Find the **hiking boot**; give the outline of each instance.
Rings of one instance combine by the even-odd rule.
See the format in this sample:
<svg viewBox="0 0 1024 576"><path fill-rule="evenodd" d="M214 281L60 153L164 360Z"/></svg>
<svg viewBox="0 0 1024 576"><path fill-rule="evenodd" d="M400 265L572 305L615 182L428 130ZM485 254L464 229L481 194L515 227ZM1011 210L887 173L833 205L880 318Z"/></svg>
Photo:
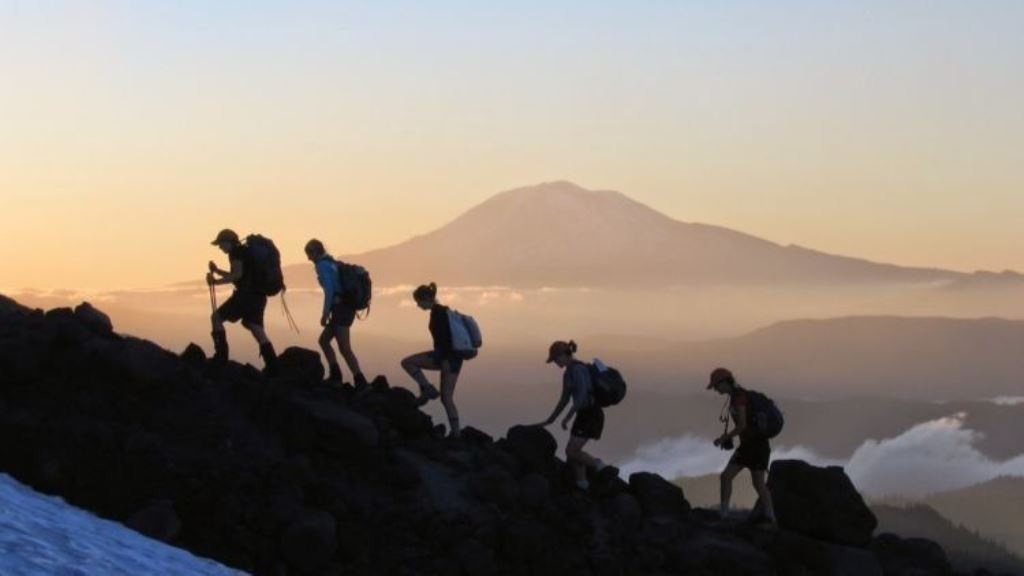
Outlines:
<svg viewBox="0 0 1024 576"><path fill-rule="evenodd" d="M358 391L365 389L370 385L363 373L360 372L355 374L353 378L354 382L355 388Z"/></svg>
<svg viewBox="0 0 1024 576"><path fill-rule="evenodd" d="M340 385L342 382L342 376L340 366L337 364L329 364L329 373L327 378L327 382L332 384L336 384Z"/></svg>
<svg viewBox="0 0 1024 576"><path fill-rule="evenodd" d="M278 359L272 343L268 342L267 343L260 345L260 356L264 359L265 365L263 373L267 376L276 376L278 373Z"/></svg>
<svg viewBox="0 0 1024 576"><path fill-rule="evenodd" d="M421 387L420 395L418 399L418 405L422 406L426 404L430 401L435 399L439 397L440 395L439 391L432 385Z"/></svg>
<svg viewBox="0 0 1024 576"><path fill-rule="evenodd" d="M210 368L214 370L219 370L226 366L228 359L229 348L225 331L215 331L211 333L214 345L214 354L210 360Z"/></svg>

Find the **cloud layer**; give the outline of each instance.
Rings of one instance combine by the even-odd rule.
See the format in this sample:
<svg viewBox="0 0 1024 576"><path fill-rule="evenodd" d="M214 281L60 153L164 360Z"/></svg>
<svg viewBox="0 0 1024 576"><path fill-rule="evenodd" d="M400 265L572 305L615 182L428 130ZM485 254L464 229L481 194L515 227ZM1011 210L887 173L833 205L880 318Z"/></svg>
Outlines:
<svg viewBox="0 0 1024 576"><path fill-rule="evenodd" d="M1004 461L991 460L975 447L983 435L965 427L966 414L959 413L947 417L919 424L893 438L865 441L846 462L829 460L804 447L780 447L773 452L773 459L797 458L819 465L842 465L862 493L872 498L893 497L918 498L934 493L960 489L1003 476L1024 476L1024 454ZM728 461L729 454L714 447L709 439L689 435L680 438L666 439L641 447L632 459L621 467L626 475L641 470L653 471L670 478L700 476L719 472Z"/></svg>

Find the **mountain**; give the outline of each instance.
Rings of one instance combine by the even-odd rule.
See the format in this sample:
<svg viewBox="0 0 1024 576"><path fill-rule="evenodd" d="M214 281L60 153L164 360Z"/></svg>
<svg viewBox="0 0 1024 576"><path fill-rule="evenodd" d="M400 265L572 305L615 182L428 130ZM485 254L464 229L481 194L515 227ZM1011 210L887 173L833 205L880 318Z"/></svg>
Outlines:
<svg viewBox="0 0 1024 576"><path fill-rule="evenodd" d="M454 442L420 410L413 394L378 377L365 391L324 383L322 361L316 352L295 347L282 351L279 375L268 379L252 368L234 363L212 373L201 349L190 345L180 356L144 340L117 334L104 314L89 306L30 312L0 299L0 470L26 485L190 551L256 574L714 574L723 575L890 573L897 566L915 573L952 574L944 552L934 543L873 534L877 521L841 468L820 469L796 460L773 462L770 484L783 530L773 533L725 522L690 506L682 490L655 474L639 472L624 481L613 467L591 475L589 490L577 489L566 464L556 457L558 442L543 428L517 426L498 440L470 427Z"/></svg>
<svg viewBox="0 0 1024 576"><path fill-rule="evenodd" d="M871 506L879 522L879 530L899 535L906 538L925 538L940 544L946 551L952 564L959 569L964 570L981 567L999 573L1024 574L1024 560L1010 552L1004 547L992 541L990 536L970 530L961 525L956 525L933 508L926 505L917 504L903 507L880 505ZM1013 516L1001 513L1005 517Z"/></svg>
<svg viewBox="0 0 1024 576"><path fill-rule="evenodd" d="M971 276L937 269L903 267L826 254L798 246L784 246L718 226L677 221L616 191L590 191L568 182L551 182L503 192L475 207L443 227L394 246L347 257L368 267L389 284L422 282L433 279L440 283L464 285L560 286L635 286L913 283L954 282Z"/></svg>
<svg viewBox="0 0 1024 576"><path fill-rule="evenodd" d="M1024 322L991 318L972 319L879 317L853 317L847 318L782 322L737 338L677 345L672 348L677 368L702 378L710 368L719 365L729 366L752 385L763 386L781 394L818 398L862 396L873 396L930 400L974 400L1018 393L1024 368Z"/></svg>
<svg viewBox="0 0 1024 576"><path fill-rule="evenodd" d="M1024 477L1001 477L988 482L960 490L938 494L926 498L924 502L952 520L1008 547L1019 556L1024 557L1024 523L1021 518L1024 513Z"/></svg>

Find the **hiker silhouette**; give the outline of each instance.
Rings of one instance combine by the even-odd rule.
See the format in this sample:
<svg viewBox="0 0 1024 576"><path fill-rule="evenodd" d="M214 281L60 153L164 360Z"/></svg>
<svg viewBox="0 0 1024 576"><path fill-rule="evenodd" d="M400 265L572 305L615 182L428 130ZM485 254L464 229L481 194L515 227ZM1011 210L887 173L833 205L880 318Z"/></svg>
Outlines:
<svg viewBox="0 0 1024 576"><path fill-rule="evenodd" d="M727 450L734 450L734 438L739 438L740 443L720 477L721 486L720 516L723 520L728 517L734 479L744 469L750 469L753 486L759 498L752 515L752 520L763 514L767 527L778 528L773 500L767 485L767 473L771 455L770 438L773 434L758 420L765 421L765 397L757 392L747 390L738 384L732 372L725 368L717 368L711 373L707 389L712 389L722 395L729 396L721 418L726 428L723 434L714 441L715 446ZM734 424L733 431L728 431L730 419Z"/></svg>
<svg viewBox="0 0 1024 576"><path fill-rule="evenodd" d="M351 329L361 307L365 310L369 305L370 291L368 274L360 268L366 280L362 283L358 277L350 282L343 282L343 274L360 274L357 270L334 259L326 250L322 242L313 238L305 246L305 255L314 265L319 283L324 293L324 299L320 323L323 329L318 340L321 349L328 364L328 381L338 384L342 382L341 369L332 346L332 341L336 342L339 350L353 376L354 384L359 391L369 385L352 348Z"/></svg>
<svg viewBox="0 0 1024 576"><path fill-rule="evenodd" d="M242 326L251 333L259 345L260 355L265 361L265 373L272 376L277 370L277 354L264 329L264 317L268 295L279 293L284 287L280 267L280 260L273 243L259 236L250 236L244 244L232 229L223 229L211 243L228 256L230 266L226 271L218 267L215 262L210 261L206 281L210 289L212 312L211 316L212 336L215 352L211 363L214 370L219 370L226 365L229 355L229 347L224 322L241 322ZM216 286L234 284L234 292L222 305L216 307Z"/></svg>
<svg viewBox="0 0 1024 576"><path fill-rule="evenodd" d="M418 286L412 295L419 309L430 311L429 330L433 340L433 349L406 357L401 363L402 367L418 385L420 390L419 403L423 405L440 396L449 421L451 439L458 439L461 435L459 413L454 401L454 393L465 360L474 358L481 342L478 327L473 319L443 305L438 301L436 283ZM426 377L423 370L440 371L440 393Z"/></svg>
<svg viewBox="0 0 1024 576"><path fill-rule="evenodd" d="M549 348L547 363L553 363L563 370L563 382L561 396L551 415L538 425L544 427L553 424L571 401L572 406L562 422L562 429L568 429L571 421L571 435L566 448L567 462L572 466L575 482L580 489L586 490L590 487L586 472L589 467L600 473L607 467L603 462L584 451L585 445L591 440L597 441L602 437L605 421L604 410L595 398L594 389L595 384L591 368L574 357L578 349L576 342L555 341Z"/></svg>

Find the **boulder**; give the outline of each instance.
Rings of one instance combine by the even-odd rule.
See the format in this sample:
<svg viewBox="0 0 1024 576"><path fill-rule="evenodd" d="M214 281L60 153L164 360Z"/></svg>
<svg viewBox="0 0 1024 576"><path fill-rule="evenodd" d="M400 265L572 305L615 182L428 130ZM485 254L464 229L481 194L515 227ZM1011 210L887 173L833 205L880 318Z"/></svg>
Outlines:
<svg viewBox="0 0 1024 576"><path fill-rule="evenodd" d="M771 491L777 517L782 527L810 537L842 545L863 547L868 545L877 526L876 518L841 467L816 467L802 461L792 460L781 460L773 463L769 475L768 486Z"/></svg>
<svg viewBox="0 0 1024 576"><path fill-rule="evenodd" d="M729 536L711 533L685 540L672 549L667 556L667 563L672 570L688 574L706 574L718 576L772 576L776 575L775 561L770 555L746 542Z"/></svg>
<svg viewBox="0 0 1024 576"><path fill-rule="evenodd" d="M685 497L682 489L678 486L653 473L642 472L633 474L629 481L630 488L646 514L651 516L670 515L680 515L688 513L691 507Z"/></svg>
<svg viewBox="0 0 1024 576"><path fill-rule="evenodd" d="M363 415L336 404L295 399L292 403L300 417L307 418L317 436L319 447L325 451L341 455L348 454L354 448L374 448L380 443L379 432L372 420Z"/></svg>
<svg viewBox="0 0 1024 576"><path fill-rule="evenodd" d="M97 309L87 302L84 302L74 309L74 314L75 318L94 333L98 335L111 335L113 332L113 324L109 316Z"/></svg>
<svg viewBox="0 0 1024 576"><path fill-rule="evenodd" d="M311 511L307 510L289 525L283 537L283 546L285 557L288 563L302 572L314 572L324 567L335 554L337 547L337 528L335 518L324 511Z"/></svg>
<svg viewBox="0 0 1024 576"><path fill-rule="evenodd" d="M528 471L541 473L547 476L554 474L556 469L555 453L557 449L557 443L553 436L544 428L537 426L515 426L509 430L502 446L515 456Z"/></svg>
<svg viewBox="0 0 1024 576"><path fill-rule="evenodd" d="M135 513L125 523L128 527L150 538L167 543L173 543L180 532L182 524L171 501L158 501Z"/></svg>
<svg viewBox="0 0 1024 576"><path fill-rule="evenodd" d="M207 359L206 353L204 351L200 346L194 343L190 343L182 353L180 357L185 364L196 370L202 370L206 363Z"/></svg>
<svg viewBox="0 0 1024 576"><path fill-rule="evenodd" d="M799 567L810 574L825 576L883 576L882 568L874 554L864 548L843 546L812 539L797 533L782 531L767 548L787 569L783 573L800 573Z"/></svg>
<svg viewBox="0 0 1024 576"><path fill-rule="evenodd" d="M298 347L289 347L278 357L279 374L280 378L285 379L294 385L308 387L320 383L324 378L325 371L321 359L320 354L314 351Z"/></svg>
<svg viewBox="0 0 1024 576"><path fill-rule="evenodd" d="M870 549L879 560L886 576L914 576L918 575L939 576L949 576L953 575L953 569L943 549L936 543L928 540L917 538L911 538L905 539L892 534L882 534L872 541Z"/></svg>

